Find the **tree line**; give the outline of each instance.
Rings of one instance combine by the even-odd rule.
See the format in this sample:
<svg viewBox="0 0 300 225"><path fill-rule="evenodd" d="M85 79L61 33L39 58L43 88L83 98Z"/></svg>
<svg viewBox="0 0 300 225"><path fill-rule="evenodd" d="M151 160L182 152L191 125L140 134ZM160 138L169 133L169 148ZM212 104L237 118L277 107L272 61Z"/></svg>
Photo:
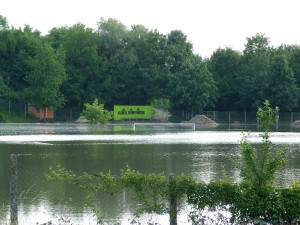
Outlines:
<svg viewBox="0 0 300 225"><path fill-rule="evenodd" d="M116 19L99 19L96 29L89 28L80 22L70 27L66 26L52 28L46 36L26 25L22 28L15 28L10 26L6 18L0 15L0 92L1 98L35 104L39 107L48 106L56 109L65 107L83 109L85 103L91 103L96 99L110 109L115 105L145 105L156 103L169 107L173 110L180 110L191 113L198 113L204 110L255 110L263 100L269 99L271 103L278 106L284 111L299 110L300 60L300 47L296 45L282 45L277 48L270 46L270 39L261 33L247 39L243 52L236 51L229 47L216 49L209 58L204 58L193 52L193 46L182 31L174 30L167 34L162 34L155 30L150 30L141 25L135 25L129 28Z"/></svg>

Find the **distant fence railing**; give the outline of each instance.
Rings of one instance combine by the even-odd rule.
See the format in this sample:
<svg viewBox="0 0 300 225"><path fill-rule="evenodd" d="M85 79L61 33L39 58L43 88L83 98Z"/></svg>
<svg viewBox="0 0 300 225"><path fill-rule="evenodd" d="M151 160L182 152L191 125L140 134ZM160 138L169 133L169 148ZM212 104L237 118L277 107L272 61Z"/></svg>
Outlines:
<svg viewBox="0 0 300 225"><path fill-rule="evenodd" d="M169 121L163 121L166 122L178 122L187 121L191 120L194 116L199 115L204 115L216 122L220 124L230 124L234 123L247 124L253 124L257 123L256 116L256 112L252 111L248 112L232 111L204 111L201 113L194 113L186 112L179 110L172 110L168 113L170 114ZM28 104L26 103L11 101L0 98L0 109L10 114L12 113L16 113L24 115L28 115ZM77 108L63 108L55 111L55 117L54 121L65 122L73 122L77 120L80 116L81 111ZM300 112L279 112L279 123L286 123L284 124L292 123L300 119Z"/></svg>
<svg viewBox="0 0 300 225"><path fill-rule="evenodd" d="M256 112L233 112L227 111L229 112L211 111L204 111L203 114L216 122L222 124L229 124L238 122L242 124L253 124L257 123L257 119ZM279 123L284 123L289 124L287 123L292 123L295 121L300 120L300 112L280 112L279 115Z"/></svg>
<svg viewBox="0 0 300 225"><path fill-rule="evenodd" d="M29 104L20 102L12 101L0 98L0 109L4 112L8 113L9 114L18 114L27 116L29 114L28 111L28 105ZM72 122L78 119L81 111L77 109L73 108L66 108L68 109L63 108L65 109L60 109L55 111L55 117L54 121L67 122Z"/></svg>

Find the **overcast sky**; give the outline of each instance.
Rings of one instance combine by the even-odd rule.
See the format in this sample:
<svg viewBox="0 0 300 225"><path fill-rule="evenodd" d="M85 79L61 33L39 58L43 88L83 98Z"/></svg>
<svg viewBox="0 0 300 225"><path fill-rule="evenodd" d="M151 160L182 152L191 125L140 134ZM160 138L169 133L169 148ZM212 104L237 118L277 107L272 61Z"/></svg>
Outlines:
<svg viewBox="0 0 300 225"><path fill-rule="evenodd" d="M173 30L182 30L194 47L194 52L199 54L204 57L208 57L219 47L230 47L235 50L242 51L246 42L246 37L254 36L257 33L264 33L271 39L271 45L276 46L283 44L300 44L300 0L0 0L0 14L8 19L10 25L16 27L22 27L27 24L45 34L53 27L70 26L80 22L91 28L96 28L97 22L101 17L106 18L115 18L124 24L129 28L133 25L141 24L151 30L156 29L161 33L166 34Z"/></svg>

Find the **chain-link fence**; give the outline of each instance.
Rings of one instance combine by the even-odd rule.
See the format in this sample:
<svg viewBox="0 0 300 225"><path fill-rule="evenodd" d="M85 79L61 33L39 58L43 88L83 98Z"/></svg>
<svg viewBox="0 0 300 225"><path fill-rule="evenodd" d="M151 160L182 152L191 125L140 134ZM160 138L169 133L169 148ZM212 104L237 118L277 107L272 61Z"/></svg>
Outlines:
<svg viewBox="0 0 300 225"><path fill-rule="evenodd" d="M12 101L1 99L0 100L0 109L3 111L8 113L9 114L13 113L25 115L28 114L28 105L23 103Z"/></svg>
<svg viewBox="0 0 300 225"><path fill-rule="evenodd" d="M10 114L16 114L25 116L29 116L29 104L20 102L12 101L4 99L0 99L0 110L5 113ZM73 122L77 120L80 116L80 110L75 108L66 108L68 109L63 108L65 109L60 109L55 111L55 114L54 119L44 119L36 118L36 121L43 120L43 121L52 122ZM3 119L1 119L1 114L0 116L0 122L3 122Z"/></svg>
<svg viewBox="0 0 300 225"><path fill-rule="evenodd" d="M256 112L241 112L221 111L205 111L201 113L199 113L199 115L203 115L220 124L256 124L257 122L257 117ZM294 122L298 120L300 120L300 112L280 112L279 115L279 123L284 124L289 124ZM170 119L176 121L176 122L187 121L191 120L197 114L191 113L187 113L183 111L171 111L171 115L172 115Z"/></svg>
<svg viewBox="0 0 300 225"><path fill-rule="evenodd" d="M256 112L243 112L221 111L205 111L201 113L194 113L188 112L181 110L173 110L168 113L169 118L169 122L177 122L188 121L198 114L203 115L220 124L256 124L257 122ZM28 104L2 99L0 99L0 110L9 114L13 113L28 116ZM63 108L55 111L55 115L54 119L47 119L47 121L60 122L73 122L77 120L80 116L81 110L77 108ZM294 122L300 119L300 112L280 112L279 117L279 124L289 124ZM166 117L163 122L168 122ZM0 120L1 123L1 117Z"/></svg>
<svg viewBox="0 0 300 225"><path fill-rule="evenodd" d="M52 224L63 225L79 225L83 224L90 225L98 225L97 218L91 208L87 208L84 204L85 201L84 194L79 188L64 181L48 181L45 175L50 173L49 166L55 165L56 160L61 157L58 155L49 157L38 155L31 157L31 163L26 162L27 157L26 154L11 154L9 160L9 175L8 179L9 187L9 193L4 193L9 196L3 203L3 207L0 211L0 224L7 225L48 225ZM129 192L125 188L122 192L112 195L102 193L97 196L97 205L106 221L100 224L120 224L118 220L126 221L126 225L131 224L142 224L134 221L136 219L134 215L129 212L129 207L136 203L132 198ZM116 210L123 214L126 218L112 216L111 209L108 205L113 203L117 205ZM74 165L72 170L81 174L80 168L77 172ZM141 220L146 219L142 216ZM9 207L7 204L9 201Z"/></svg>
<svg viewBox="0 0 300 225"><path fill-rule="evenodd" d="M81 111L79 109L71 108L67 108L69 109L64 109L56 110L55 115L55 119L53 120L60 122L73 122L77 120L80 116Z"/></svg>

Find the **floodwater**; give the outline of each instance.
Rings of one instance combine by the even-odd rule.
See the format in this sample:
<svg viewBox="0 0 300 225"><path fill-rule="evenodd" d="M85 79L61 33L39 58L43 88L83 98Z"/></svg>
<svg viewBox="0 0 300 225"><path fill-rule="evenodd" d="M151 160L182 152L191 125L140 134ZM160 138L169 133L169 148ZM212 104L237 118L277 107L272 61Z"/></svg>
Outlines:
<svg viewBox="0 0 300 225"><path fill-rule="evenodd" d="M144 173L164 173L167 177L170 173L191 175L197 179L205 182L222 177L225 174L239 180L239 172L232 164L229 158L237 158L239 154L239 142L243 136L242 130L217 130L195 131L191 129L181 129L139 130L133 131L131 124L109 127L69 124L1 124L0 129L0 224L8 224L9 220L9 157L12 153L18 156L19 223L20 224L40 224L50 222L54 224L97 224L90 209L84 206L84 194L76 187L60 182L50 182L46 180L44 174L49 172L49 166L60 165L79 174L85 172L93 174L102 171L118 175L126 166ZM168 224L168 216L147 215L139 219L134 217L132 213L137 206L126 191L116 196L99 195L97 203L104 221L111 225L117 222L128 224L139 221L143 224L154 221L160 224ZM271 132L271 140L276 148L285 144L289 164L278 173L277 185L288 185L294 180L300 178L300 132ZM248 135L248 140L254 143L261 142L260 132L253 132ZM184 207L179 218L179 224L190 224Z"/></svg>

